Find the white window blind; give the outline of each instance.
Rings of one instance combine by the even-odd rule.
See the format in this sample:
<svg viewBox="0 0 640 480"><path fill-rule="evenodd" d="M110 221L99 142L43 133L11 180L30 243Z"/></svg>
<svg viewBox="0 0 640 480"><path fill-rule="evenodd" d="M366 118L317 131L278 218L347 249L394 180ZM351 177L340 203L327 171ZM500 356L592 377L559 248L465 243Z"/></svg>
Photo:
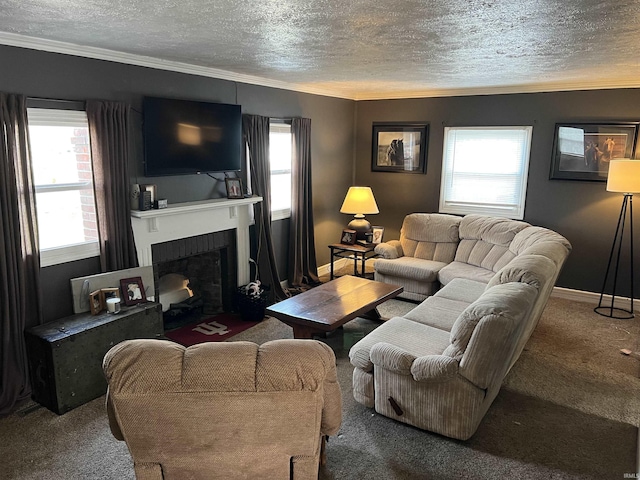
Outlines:
<svg viewBox="0 0 640 480"><path fill-rule="evenodd" d="M473 213L523 219L524 213L528 168L532 130L532 126L514 126L510 127L445 127L440 200L440 213L467 214Z"/></svg>

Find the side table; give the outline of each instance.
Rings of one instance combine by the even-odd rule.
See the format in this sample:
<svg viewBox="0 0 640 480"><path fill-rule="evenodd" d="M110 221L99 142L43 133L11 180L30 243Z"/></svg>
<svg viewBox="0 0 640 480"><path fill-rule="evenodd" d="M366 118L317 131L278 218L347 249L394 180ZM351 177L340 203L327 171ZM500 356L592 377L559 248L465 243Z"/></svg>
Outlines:
<svg viewBox="0 0 640 480"><path fill-rule="evenodd" d="M363 245L357 244L352 245L344 244L332 244L328 246L331 252L330 271L330 280L334 280L334 262L335 258L344 258L353 259L353 275L356 276L365 277L365 272L366 260L379 256L374 251L376 244ZM360 272L358 268L360 265Z"/></svg>

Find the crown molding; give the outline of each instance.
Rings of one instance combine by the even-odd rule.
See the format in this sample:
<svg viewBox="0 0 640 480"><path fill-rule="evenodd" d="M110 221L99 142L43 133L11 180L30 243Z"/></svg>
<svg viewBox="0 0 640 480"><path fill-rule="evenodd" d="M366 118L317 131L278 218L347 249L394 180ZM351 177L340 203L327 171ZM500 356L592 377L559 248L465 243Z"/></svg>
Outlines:
<svg viewBox="0 0 640 480"><path fill-rule="evenodd" d="M88 58L169 71L207 77L260 86L357 101L406 99L505 94L537 93L567 91L640 88L640 79L630 78L591 82L582 82L578 81L522 84L505 86L443 89L422 89L394 91L387 90L358 93L286 82L219 69L112 50L4 32L0 32L0 44L17 47Z"/></svg>
<svg viewBox="0 0 640 480"><path fill-rule="evenodd" d="M260 86L325 96L354 100L351 96L335 91L290 83L213 68L141 55L133 54L95 47L87 46L71 43L33 37L4 32L0 32L0 44L17 47L113 62L175 72L207 77Z"/></svg>
<svg viewBox="0 0 640 480"><path fill-rule="evenodd" d="M449 89L415 90L394 92L390 91L370 92L352 95L352 99L357 101L378 100L407 99L466 96L536 93L543 93L569 91L602 90L640 88L640 79L632 79L614 80L595 82L584 82L574 81L568 82L538 83L502 86Z"/></svg>

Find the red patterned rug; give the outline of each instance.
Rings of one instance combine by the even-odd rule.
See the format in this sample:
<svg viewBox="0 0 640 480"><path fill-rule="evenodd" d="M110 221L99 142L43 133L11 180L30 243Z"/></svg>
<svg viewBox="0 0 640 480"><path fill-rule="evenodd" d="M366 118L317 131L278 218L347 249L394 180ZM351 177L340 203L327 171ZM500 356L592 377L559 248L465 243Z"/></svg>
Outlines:
<svg viewBox="0 0 640 480"><path fill-rule="evenodd" d="M223 341L259 323L255 322L242 320L239 315L231 314L222 314L214 317L207 318L165 333L166 337L184 346L190 346L198 343Z"/></svg>

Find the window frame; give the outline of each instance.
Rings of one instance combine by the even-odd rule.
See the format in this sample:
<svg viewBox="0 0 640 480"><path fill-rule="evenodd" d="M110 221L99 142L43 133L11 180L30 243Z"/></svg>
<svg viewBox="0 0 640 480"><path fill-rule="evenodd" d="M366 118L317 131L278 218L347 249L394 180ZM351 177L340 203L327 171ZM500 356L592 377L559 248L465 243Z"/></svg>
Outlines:
<svg viewBox="0 0 640 480"><path fill-rule="evenodd" d="M439 204L439 212L443 213L460 215L475 214L496 216L520 220L524 219L532 138L533 126L467 126L463 127L445 127L443 138L443 152ZM491 204L484 202L467 202L455 201L447 197L449 192L448 178L452 178L456 175L447 173L453 168L449 165L449 158L453 158L453 154L449 155L448 148L448 135L457 130L490 131L523 131L526 136L521 147L524 159L521 163L522 171L512 174L503 175L516 178L517 185L520 198L520 203L513 205L509 205L501 203ZM472 173L473 176L482 176L482 173ZM494 176L494 172L484 174Z"/></svg>
<svg viewBox="0 0 640 480"><path fill-rule="evenodd" d="M27 107L28 121L28 126L61 126L78 127L79 122L88 129L88 121L84 104L77 102L52 102L29 99ZM100 252L100 239L97 240L40 249L40 267L46 267L99 256ZM35 194L85 190L90 187L96 196L95 187L92 180L55 184L44 184L34 185Z"/></svg>
<svg viewBox="0 0 640 480"><path fill-rule="evenodd" d="M271 134L273 130L281 129L285 130L285 126L287 131L279 132L282 133L287 133L292 136L291 127L291 123L292 122L280 119L270 119L269 132ZM288 208L282 209L271 210L272 221L283 220L291 217L291 205ZM292 175L293 165L287 170L273 170L271 167L271 158L270 161L270 179L273 175L284 174L288 174ZM293 182L293 178L291 178L291 185Z"/></svg>

